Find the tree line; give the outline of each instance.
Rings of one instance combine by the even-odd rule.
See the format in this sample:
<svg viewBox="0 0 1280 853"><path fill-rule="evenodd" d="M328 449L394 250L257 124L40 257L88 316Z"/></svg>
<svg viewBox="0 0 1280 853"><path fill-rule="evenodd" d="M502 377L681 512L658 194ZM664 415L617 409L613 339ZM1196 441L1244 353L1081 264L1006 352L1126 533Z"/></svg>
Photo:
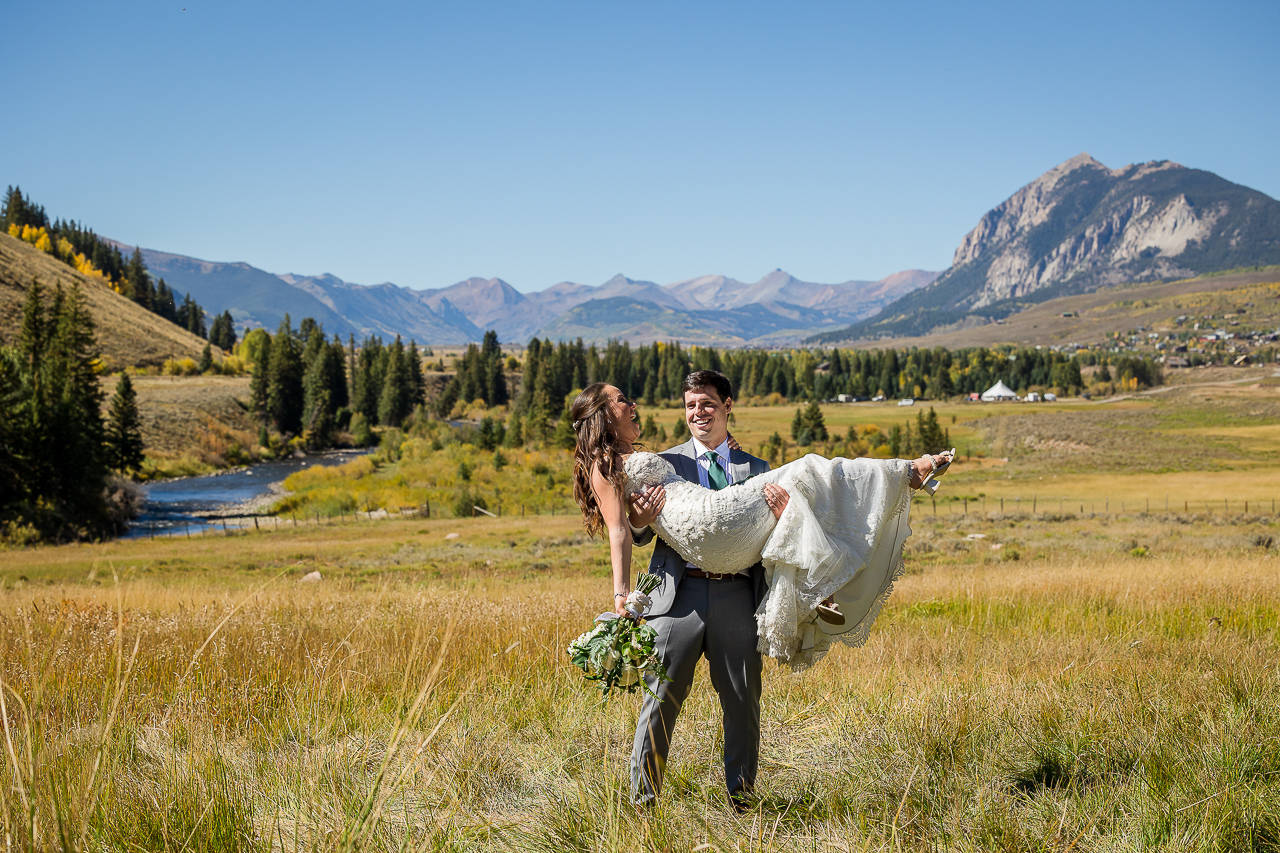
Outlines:
<svg viewBox="0 0 1280 853"><path fill-rule="evenodd" d="M632 347L627 342L611 341L602 346L534 338L528 344L513 410L534 423L559 419L567 404L566 395L595 381L607 381L637 400L650 404L678 398L682 378L693 370L716 369L728 375L739 400L776 396L790 400L828 400L843 395L944 399L960 394L981 393L1001 380L1018 392L1055 388L1065 394L1078 394L1085 386L1080 367L1102 364L1101 381L1124 381L1146 387L1162 384L1161 366L1146 356L1075 354L1032 348L999 347L886 349L882 350L796 349L788 351L724 350L660 342ZM502 352L496 334L490 330L481 346L472 345L456 363L456 375L435 402L435 414L445 418L458 401L482 400L488 406L504 405L509 395Z"/></svg>
<svg viewBox="0 0 1280 853"><path fill-rule="evenodd" d="M250 385L251 406L262 423L261 444L268 445L266 430L268 425L283 435L300 437L309 448L331 447L339 430L349 430L358 445L371 444L373 426L398 427L425 399L425 382L422 370L422 357L415 341L405 347L399 335L388 345L378 337L368 337L358 349L353 335L345 345L337 335L329 341L321 325L306 317L295 330L287 313L274 336L259 328L248 333L241 344L240 354L253 364Z"/></svg>
<svg viewBox="0 0 1280 853"><path fill-rule="evenodd" d="M117 247L95 234L92 230L73 220L50 220L43 206L36 204L17 187L9 186L0 207L0 225L8 234L29 243L87 276L100 279L113 289L155 314L203 338L211 338L206 323L206 313L187 293L179 302L176 294L162 278L153 282L137 247L127 260ZM218 339L212 342L227 351L235 343L230 313L225 313L226 330L231 331L230 345L225 346Z"/></svg>
<svg viewBox="0 0 1280 853"><path fill-rule="evenodd" d="M107 479L112 471L123 473L142 467L143 447L135 396L127 374L122 373L106 419L102 414L103 395L97 374L100 364L93 322L78 284L68 292L58 286L46 304L45 289L36 280L28 291L16 344L0 349L0 537L13 541L61 540L100 537L118 529L127 518L127 510L116 501Z"/></svg>

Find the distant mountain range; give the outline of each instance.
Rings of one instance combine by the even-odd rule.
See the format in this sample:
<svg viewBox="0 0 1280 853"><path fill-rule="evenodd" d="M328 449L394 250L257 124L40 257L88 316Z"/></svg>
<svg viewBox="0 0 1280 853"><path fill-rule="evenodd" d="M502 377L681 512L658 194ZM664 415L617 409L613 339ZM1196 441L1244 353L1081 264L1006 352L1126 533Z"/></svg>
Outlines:
<svg viewBox="0 0 1280 853"><path fill-rule="evenodd" d="M143 249L146 265L179 293L189 292L209 312L229 310L239 326L275 328L287 311L295 322L311 316L337 334L403 336L429 345L477 341L490 328L505 342L522 343L534 336L595 341L621 337L635 343L662 340L724 345L776 345L918 335L988 323L1035 303L1116 283L1176 278L1226 269L1280 263L1280 201L1207 172L1159 160L1112 170L1083 153L1041 175L984 216L956 249L952 266L942 274L912 269L875 281L810 284L777 269L751 284L715 274L662 285L618 275L598 286L567 282L524 294L499 278L471 278L440 289L414 290L392 284L358 285L330 276L275 275L242 263L217 263Z"/></svg>
<svg viewBox="0 0 1280 853"><path fill-rule="evenodd" d="M294 322L312 316L331 333L390 337L398 334L428 344L455 344L480 340L487 329L494 329L503 341L522 344L534 335L562 339L581 337L591 342L621 337L635 343L662 340L728 345L794 342L819 330L838 328L874 314L885 304L934 280L937 272L907 270L878 281L849 281L837 284L804 283L779 269L750 284L715 274L664 285L617 275L597 287L565 281L538 292L522 293L500 278L471 278L441 289L414 290L392 284L358 285L327 275L272 274L243 263L217 263L143 248L143 259L154 276L161 277L179 294L188 293L210 313L229 310L238 326L275 328L287 312Z"/></svg>
<svg viewBox="0 0 1280 853"><path fill-rule="evenodd" d="M876 316L839 331L814 336L815 342L898 336L912 336L988 322L1050 298L1091 291L1103 285L1180 278L1228 269L1280 263L1280 203L1264 194L1230 182L1214 174L1161 160L1110 170L1085 152L1051 169L982 217L956 250L952 266L927 287L917 289L889 304Z"/></svg>

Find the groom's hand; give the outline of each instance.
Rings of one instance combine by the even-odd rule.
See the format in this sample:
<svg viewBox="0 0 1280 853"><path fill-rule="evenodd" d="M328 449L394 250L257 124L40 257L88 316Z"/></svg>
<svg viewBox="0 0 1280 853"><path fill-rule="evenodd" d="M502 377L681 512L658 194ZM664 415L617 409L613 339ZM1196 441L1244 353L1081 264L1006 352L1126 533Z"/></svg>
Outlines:
<svg viewBox="0 0 1280 853"><path fill-rule="evenodd" d="M660 485L654 485L647 488L642 492L632 494L629 499L630 508L629 521L634 528L641 529L647 527L657 519L665 503L665 489Z"/></svg>
<svg viewBox="0 0 1280 853"><path fill-rule="evenodd" d="M763 491L766 502L777 520L780 517L789 502L789 494L786 489L776 484L770 483L764 486Z"/></svg>

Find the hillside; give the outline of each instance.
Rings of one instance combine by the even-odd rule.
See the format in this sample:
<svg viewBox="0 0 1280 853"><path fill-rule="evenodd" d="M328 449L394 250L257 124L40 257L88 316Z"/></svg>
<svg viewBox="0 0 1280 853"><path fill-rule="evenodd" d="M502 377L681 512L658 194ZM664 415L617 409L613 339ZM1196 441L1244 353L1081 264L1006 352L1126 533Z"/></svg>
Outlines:
<svg viewBox="0 0 1280 853"><path fill-rule="evenodd" d="M1003 318L1000 323L988 321L920 336L897 337L890 340L858 340L839 344L864 349L892 347L939 347L956 348L1010 344L1026 346L1100 343L1117 333L1126 334L1140 327L1150 331L1164 332L1176 329L1175 317L1185 315L1241 313L1248 326L1280 327L1280 298L1259 295L1258 285L1280 282L1280 267L1255 271L1210 275L1166 282L1122 284L1098 289L1089 293L1059 297L1035 304Z"/></svg>
<svg viewBox="0 0 1280 853"><path fill-rule="evenodd" d="M815 341L891 336L918 336L950 326L982 323L1014 313L1029 304L1121 283L1182 278L1219 270L1280 263L1280 201L1207 172L1162 160L1110 169L1084 153L1046 172L985 215L955 250L952 266L933 283L886 306L879 315L841 331L816 337Z"/></svg>
<svg viewBox="0 0 1280 853"><path fill-rule="evenodd" d="M199 358L205 341L109 289L97 279L87 278L68 266L28 244L6 234L0 234L0 341L9 345L15 340L20 326L22 307L33 279L37 278L50 289L60 283L66 289L79 282L96 326L97 340L107 369L116 369L129 365L158 366L170 357Z"/></svg>

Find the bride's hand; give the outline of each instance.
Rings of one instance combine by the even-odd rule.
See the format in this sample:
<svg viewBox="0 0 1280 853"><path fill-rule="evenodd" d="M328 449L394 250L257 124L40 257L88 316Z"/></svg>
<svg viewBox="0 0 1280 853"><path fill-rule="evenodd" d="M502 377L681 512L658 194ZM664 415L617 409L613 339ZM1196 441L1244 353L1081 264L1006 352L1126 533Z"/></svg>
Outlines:
<svg viewBox="0 0 1280 853"><path fill-rule="evenodd" d="M773 483L769 483L764 486L763 491L766 502L776 519L780 518L782 514L789 502L789 494L785 488Z"/></svg>
<svg viewBox="0 0 1280 853"><path fill-rule="evenodd" d="M742 449L740 445L737 441L732 434L728 434L726 443L731 450L740 450Z"/></svg>
<svg viewBox="0 0 1280 853"><path fill-rule="evenodd" d="M629 499L630 510L628 520L633 527L638 529L648 527L657 519L665 503L665 489L660 485L655 485L647 488L644 492L632 494Z"/></svg>

